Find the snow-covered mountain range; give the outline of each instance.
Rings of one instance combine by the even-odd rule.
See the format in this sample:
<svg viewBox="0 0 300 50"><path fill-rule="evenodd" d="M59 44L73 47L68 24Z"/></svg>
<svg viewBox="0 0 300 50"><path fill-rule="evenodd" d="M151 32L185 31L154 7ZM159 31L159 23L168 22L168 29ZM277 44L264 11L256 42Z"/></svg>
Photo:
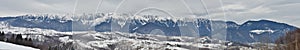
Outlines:
<svg viewBox="0 0 300 50"><path fill-rule="evenodd" d="M200 18L193 17L185 18L163 17L153 16L155 15L148 15L140 16L128 17L130 16L125 14L119 15L109 14L105 14L101 13L103 14L96 14L83 15L75 17L66 16L48 15L26 15L16 16L0 17L0 22L9 26L17 27L34 28L47 29L64 32L81 31L86 31L107 32L113 32L115 31L129 33L151 34L159 35L174 36L183 36L202 37L206 36L211 37L213 33L214 27L220 28L224 30L226 30L222 32L227 36L223 36L225 37L227 41L239 42L242 43L263 42L271 43L275 41L277 39L282 36L287 32L297 29L297 27L291 26L287 24L281 23L276 22L268 20L250 21L245 22L245 23L240 25L235 23L236 22L228 21L224 21L212 20Z"/></svg>

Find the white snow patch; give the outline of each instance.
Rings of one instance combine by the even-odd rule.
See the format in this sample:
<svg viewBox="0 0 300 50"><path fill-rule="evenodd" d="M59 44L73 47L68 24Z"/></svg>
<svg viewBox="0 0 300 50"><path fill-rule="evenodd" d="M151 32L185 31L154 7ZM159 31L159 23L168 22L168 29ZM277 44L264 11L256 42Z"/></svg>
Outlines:
<svg viewBox="0 0 300 50"><path fill-rule="evenodd" d="M249 34L252 39L254 39L254 38L253 34Z"/></svg>
<svg viewBox="0 0 300 50"><path fill-rule="evenodd" d="M258 34L261 34L266 32L270 33L274 33L276 31L270 30L251 30L250 32Z"/></svg>
<svg viewBox="0 0 300 50"><path fill-rule="evenodd" d="M173 50L190 50L188 49L178 47L174 47L168 46L166 48Z"/></svg>

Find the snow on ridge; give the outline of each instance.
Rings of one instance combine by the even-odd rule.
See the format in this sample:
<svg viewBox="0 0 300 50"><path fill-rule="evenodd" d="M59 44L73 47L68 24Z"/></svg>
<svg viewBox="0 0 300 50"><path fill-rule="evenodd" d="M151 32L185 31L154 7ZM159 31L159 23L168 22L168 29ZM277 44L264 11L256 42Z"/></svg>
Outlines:
<svg viewBox="0 0 300 50"><path fill-rule="evenodd" d="M34 21L36 20L42 22L44 20L49 20L47 19L53 20L51 19L57 20L62 23L64 23L70 21L81 22L82 24L91 25L89 26L94 26L103 22L109 22L109 20L112 20L117 22L118 24L123 26L127 21L137 20L141 20L145 22L149 22L162 21L172 21L176 23L178 22L183 24L187 22L197 22L198 20L201 21L208 21L210 20L206 19L196 16L184 17L170 17L164 16L148 15L141 15L143 16L139 15L133 16L121 14L105 13L99 13L95 14L87 14L75 15L67 14L63 15L51 14L29 14L17 16L15 17L21 17L23 19L30 21Z"/></svg>
<svg viewBox="0 0 300 50"><path fill-rule="evenodd" d="M0 16L1 17L16 17L26 15L28 14L20 14L18 15L10 15Z"/></svg>
<svg viewBox="0 0 300 50"><path fill-rule="evenodd" d="M175 22L180 21L193 22L199 19L204 20L205 20L204 18L197 16L181 17L176 17L160 16L152 15L148 15L138 16L140 15L133 16L120 14L106 13L98 13L96 14L81 14L77 15L67 14L63 15L53 14L26 14L22 15L10 16L11 17L25 17L23 18L30 17L39 17L43 18L47 17L51 19L57 19L66 20L81 21L89 21L96 22L98 21L103 22L103 19L111 19L126 20L130 19L133 20L133 19L138 20L146 20L144 21L155 20L162 21L169 20L173 20ZM207 18L206 20L208 20Z"/></svg>

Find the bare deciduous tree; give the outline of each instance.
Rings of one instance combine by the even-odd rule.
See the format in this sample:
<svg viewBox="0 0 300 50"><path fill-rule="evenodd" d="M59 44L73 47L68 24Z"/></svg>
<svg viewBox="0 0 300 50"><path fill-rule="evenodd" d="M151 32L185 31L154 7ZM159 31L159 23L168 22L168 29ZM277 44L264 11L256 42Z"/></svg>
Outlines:
<svg viewBox="0 0 300 50"><path fill-rule="evenodd" d="M281 37L276 41L277 47L274 48L277 50L299 50L300 48L299 49L300 43L299 45L300 41L300 29L298 29L296 30L291 32L287 32L285 36Z"/></svg>

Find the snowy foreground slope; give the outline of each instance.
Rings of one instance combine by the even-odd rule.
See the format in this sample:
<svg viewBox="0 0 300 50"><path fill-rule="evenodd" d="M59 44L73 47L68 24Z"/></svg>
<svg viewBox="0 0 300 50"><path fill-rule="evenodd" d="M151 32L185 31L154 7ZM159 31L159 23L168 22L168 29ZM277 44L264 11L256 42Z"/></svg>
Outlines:
<svg viewBox="0 0 300 50"><path fill-rule="evenodd" d="M61 32L52 30L35 28L30 28L14 27L1 25L0 29L2 29L0 31L4 31L6 33L0 35L0 40L8 42L17 44L21 44L44 50L73 50L71 49L80 50L91 50L95 49L102 50L136 50L134 49L143 50L164 50L168 49L187 50L196 50L215 49L215 50L222 49L232 49L251 50L256 48L252 46L247 44L243 44L226 41L219 40L215 39L211 39L208 37L196 37L176 36L164 36L160 35L142 34L132 33L112 32L99 32L91 31L71 32Z"/></svg>
<svg viewBox="0 0 300 50"><path fill-rule="evenodd" d="M10 43L4 42L0 42L0 47L1 45L0 50L40 50L38 49L37 49L29 47L18 45Z"/></svg>

